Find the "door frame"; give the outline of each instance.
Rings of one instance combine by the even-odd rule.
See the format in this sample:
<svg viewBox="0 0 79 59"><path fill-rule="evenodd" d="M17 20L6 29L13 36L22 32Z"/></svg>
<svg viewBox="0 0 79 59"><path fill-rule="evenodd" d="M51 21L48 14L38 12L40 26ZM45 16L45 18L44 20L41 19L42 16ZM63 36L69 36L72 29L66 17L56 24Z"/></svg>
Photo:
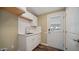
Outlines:
<svg viewBox="0 0 79 59"><path fill-rule="evenodd" d="M60 12L52 13L47 15L47 44L48 46L50 45L48 44L48 17L49 17L49 15L54 15L55 16L55 14L60 14L61 13L62 14L63 13L64 15L63 15L63 19L65 20L63 21L64 22L64 29L63 32L64 32L64 50L66 50L66 13L65 13L65 10L62 11L59 11ZM57 15L56 16L57 16ZM58 16L59 16L59 15Z"/></svg>

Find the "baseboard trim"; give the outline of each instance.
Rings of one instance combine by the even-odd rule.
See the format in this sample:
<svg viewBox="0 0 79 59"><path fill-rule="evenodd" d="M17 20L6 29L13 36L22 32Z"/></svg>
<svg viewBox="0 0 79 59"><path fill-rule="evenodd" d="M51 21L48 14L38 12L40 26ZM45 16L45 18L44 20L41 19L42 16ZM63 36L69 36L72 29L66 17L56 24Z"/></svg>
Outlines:
<svg viewBox="0 0 79 59"><path fill-rule="evenodd" d="M39 43L42 45L48 46L48 44L46 43Z"/></svg>
<svg viewBox="0 0 79 59"><path fill-rule="evenodd" d="M46 43L41 43L39 44L46 46L50 46ZM59 50L60 51L64 51L64 50L53 47L54 48Z"/></svg>

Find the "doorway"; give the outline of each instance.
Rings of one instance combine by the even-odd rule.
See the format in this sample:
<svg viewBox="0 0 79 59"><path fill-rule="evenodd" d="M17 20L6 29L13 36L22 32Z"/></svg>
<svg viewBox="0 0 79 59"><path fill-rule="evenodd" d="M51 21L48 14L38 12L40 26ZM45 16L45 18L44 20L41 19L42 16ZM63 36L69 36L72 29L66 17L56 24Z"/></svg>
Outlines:
<svg viewBox="0 0 79 59"><path fill-rule="evenodd" d="M65 26L64 25L65 21L64 16L65 16L65 12L63 11L61 12L59 12L47 15L47 30L48 28L47 33L47 42L48 46L56 48L63 50L64 50L64 42L65 38L64 34Z"/></svg>

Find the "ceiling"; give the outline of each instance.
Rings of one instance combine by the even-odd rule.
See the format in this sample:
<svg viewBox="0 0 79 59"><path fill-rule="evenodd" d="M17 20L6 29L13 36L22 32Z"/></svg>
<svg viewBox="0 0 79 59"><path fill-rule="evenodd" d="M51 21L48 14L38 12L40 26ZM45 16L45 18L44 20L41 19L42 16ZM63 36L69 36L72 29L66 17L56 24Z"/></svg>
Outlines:
<svg viewBox="0 0 79 59"><path fill-rule="evenodd" d="M50 12L56 11L57 10L64 9L64 7L29 7L26 9L37 16Z"/></svg>

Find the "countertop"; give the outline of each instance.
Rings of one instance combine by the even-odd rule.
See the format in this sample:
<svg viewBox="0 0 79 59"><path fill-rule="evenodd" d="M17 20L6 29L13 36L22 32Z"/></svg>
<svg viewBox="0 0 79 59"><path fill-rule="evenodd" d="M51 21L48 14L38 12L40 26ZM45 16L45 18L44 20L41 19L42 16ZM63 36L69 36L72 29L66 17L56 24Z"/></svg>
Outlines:
<svg viewBox="0 0 79 59"><path fill-rule="evenodd" d="M37 35L41 33L40 31L39 33L35 33L29 34L17 34L19 35L28 36L26 37L30 36Z"/></svg>

